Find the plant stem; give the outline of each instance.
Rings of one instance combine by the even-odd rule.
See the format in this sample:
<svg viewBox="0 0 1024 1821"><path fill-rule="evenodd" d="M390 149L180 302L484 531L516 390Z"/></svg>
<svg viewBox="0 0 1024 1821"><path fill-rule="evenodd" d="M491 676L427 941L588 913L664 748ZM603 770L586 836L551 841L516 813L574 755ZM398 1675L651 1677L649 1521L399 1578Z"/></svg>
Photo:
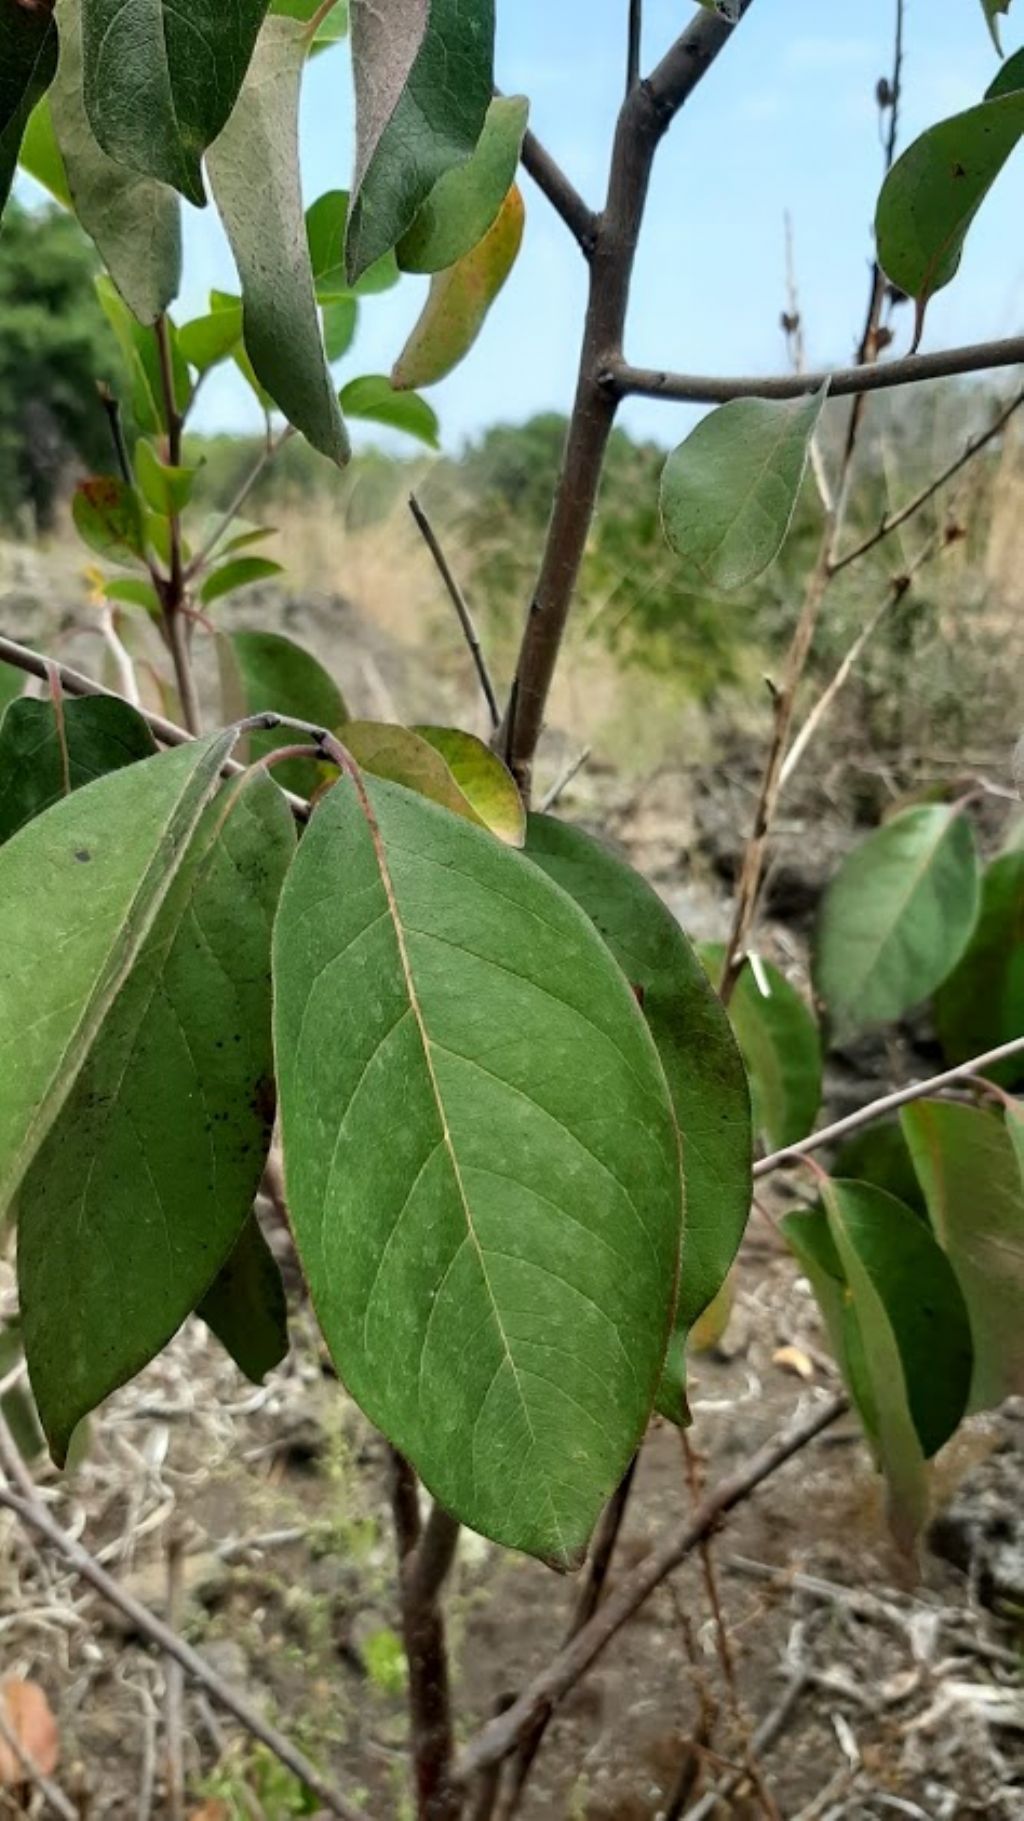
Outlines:
<svg viewBox="0 0 1024 1821"><path fill-rule="evenodd" d="M402 1629L408 1667L411 1740L419 1821L458 1821L464 1801L449 1779L454 1753L454 1732L444 1620L439 1603L440 1592L454 1556L460 1526L435 1505L425 1531L421 1524L416 1474L398 1450L391 1449L393 1518L397 1550Z"/></svg>
<svg viewBox="0 0 1024 1821"><path fill-rule="evenodd" d="M161 605L165 638L171 655L177 690L186 727L193 735L201 732L201 714L191 659L188 618L187 582L184 571L181 516L175 507L168 515L170 552L169 576L153 577ZM166 314L160 314L155 325L167 434L167 461L173 469L181 466L184 418L178 408L169 322Z"/></svg>
<svg viewBox="0 0 1024 1821"><path fill-rule="evenodd" d="M610 356L600 376L602 385L618 400L635 395L669 402L719 404L750 397L783 400L799 398L819 391L827 382L830 398L839 398L1024 364L1024 335L963 346L881 362L875 366L822 369L797 374L721 376L677 373L662 369L635 367L620 355Z"/></svg>
<svg viewBox="0 0 1024 1821"><path fill-rule="evenodd" d="M415 492L409 494L410 511L429 551L454 608L473 662L491 721L492 731L499 727L501 718L493 683L467 599L453 572L431 523Z"/></svg>

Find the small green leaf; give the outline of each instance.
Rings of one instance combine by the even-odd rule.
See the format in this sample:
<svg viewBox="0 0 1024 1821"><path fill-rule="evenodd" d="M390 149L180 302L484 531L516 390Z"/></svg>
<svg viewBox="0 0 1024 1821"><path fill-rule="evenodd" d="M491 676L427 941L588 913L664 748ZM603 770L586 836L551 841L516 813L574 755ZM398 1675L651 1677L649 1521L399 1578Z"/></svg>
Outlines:
<svg viewBox="0 0 1024 1821"><path fill-rule="evenodd" d="M401 275L393 251L385 254L363 273L354 285L350 284L344 262L344 246L349 208L349 192L341 190L333 190L324 194L311 205L306 216L307 235L318 300L324 303L351 296L362 297L387 291L398 283Z"/></svg>
<svg viewBox="0 0 1024 1821"><path fill-rule="evenodd" d="M769 991L762 993L753 969L748 965L740 976L730 1002L729 1015L749 1074L754 1113L754 1128L773 1149L781 1150L804 1139L813 1129L821 1103L823 1066L820 1036L815 1019L802 997L773 964L760 960L759 967ZM704 944L699 952L712 980L717 986L725 959L724 945Z"/></svg>
<svg viewBox="0 0 1024 1821"><path fill-rule="evenodd" d="M0 843L60 798L101 776L154 755L156 747L145 719L127 703L112 697L99 696L64 700L59 720L52 702L23 699L11 703L0 723Z"/></svg>
<svg viewBox="0 0 1024 1821"><path fill-rule="evenodd" d="M331 300L322 307L322 320L324 343L328 360L333 363L341 359L349 350L355 337L358 323L359 304L355 296L342 296ZM339 400L344 410L344 392Z"/></svg>
<svg viewBox="0 0 1024 1821"><path fill-rule="evenodd" d="M521 799L509 772L480 742L472 741L470 736L439 729L410 729L395 724L349 721L343 731L344 744L360 766L377 777L399 784L481 827L485 827L512 846L523 846L525 825Z"/></svg>
<svg viewBox="0 0 1024 1821"><path fill-rule="evenodd" d="M341 389L340 398L341 407L349 417L373 421L415 437L433 449L439 447L439 424L437 414L427 401L414 392L396 391L387 376L364 376L350 381Z"/></svg>
<svg viewBox="0 0 1024 1821"><path fill-rule="evenodd" d="M154 617L160 617L160 604L156 591L151 583L131 578L117 578L110 580L105 579L103 583L103 591L105 598L109 601L140 607Z"/></svg>
<svg viewBox="0 0 1024 1821"><path fill-rule="evenodd" d="M357 125L356 169L346 251L349 278L354 282L375 260L393 250L444 173L468 159L481 137L494 90L495 0L368 0L352 0L351 15Z"/></svg>
<svg viewBox="0 0 1024 1821"><path fill-rule="evenodd" d="M152 328L140 325L108 277L101 275L95 281L97 297L114 331L127 366L131 383L131 413L141 429L152 434L166 434L168 427L161 358L156 335ZM184 414L191 398L191 384L187 366L182 356L174 323L167 319L166 332L171 358L175 403L179 413Z"/></svg>
<svg viewBox="0 0 1024 1821"><path fill-rule="evenodd" d="M22 140L19 157L20 166L49 192L62 207L70 211L73 207L65 166L57 143L49 100L44 97L36 106L30 116Z"/></svg>
<svg viewBox="0 0 1024 1821"><path fill-rule="evenodd" d="M176 188L192 203L203 207L206 200L201 171L201 157L225 125L238 96L267 7L267 0L234 0L230 7L211 7L208 0L81 0L84 38L84 100L94 134L105 151L120 164Z"/></svg>
<svg viewBox="0 0 1024 1821"><path fill-rule="evenodd" d="M78 220L95 243L113 282L131 311L141 323L152 324L176 297L181 278L181 234L180 205L174 192L162 184L125 168L107 155L96 141L85 106L81 16L77 0L56 0L61 55L50 99L56 136Z"/></svg>
<svg viewBox="0 0 1024 1821"><path fill-rule="evenodd" d="M459 364L474 344L492 306L511 273L522 243L525 219L523 199L517 186L512 186L492 227L476 247L453 267L433 277L427 302L392 372L392 385L403 391L438 383Z"/></svg>
<svg viewBox="0 0 1024 1821"><path fill-rule="evenodd" d="M134 458L136 478L143 497L153 510L166 516L183 511L190 501L198 472L197 468L174 466L164 462L150 442L140 438L135 447Z"/></svg>
<svg viewBox="0 0 1024 1821"><path fill-rule="evenodd" d="M349 23L349 11L348 0L336 0L335 5L319 23L310 50L311 55L343 39L348 35ZM272 0L270 8L271 14L300 20L310 24L321 5L321 0Z"/></svg>
<svg viewBox="0 0 1024 1821"><path fill-rule="evenodd" d="M1024 93L1017 91L986 101L929 129L898 158L882 188L876 216L876 239L879 262L890 281L915 299L919 340L929 299L955 277L961 262L966 237L977 211L1024 133Z"/></svg>
<svg viewBox="0 0 1024 1821"><path fill-rule="evenodd" d="M396 247L399 267L406 272L434 274L456 264L480 242L493 224L515 179L529 114L529 103L524 97L496 98L491 103L481 139L470 159L446 172L425 202L412 225Z"/></svg>
<svg viewBox="0 0 1024 1821"><path fill-rule="evenodd" d="M278 895L295 847L294 822L274 782L259 770L224 785L178 856L173 883L92 1041L73 1088L21 1184L18 1196L18 1282L30 1379L52 1452L61 1463L75 1425L162 1349L227 1264L247 1220L269 1149L275 1114L271 1042L270 941Z"/></svg>
<svg viewBox="0 0 1024 1821"><path fill-rule="evenodd" d="M182 326L178 337L181 354L186 363L201 373L206 372L234 354L242 339L242 311L240 301L235 310L224 308L212 311Z"/></svg>
<svg viewBox="0 0 1024 1821"><path fill-rule="evenodd" d="M970 1404L973 1410L994 1408L1010 1395L1024 1395L1024 1187L1013 1138L1003 1118L967 1105L928 1100L903 1109L903 1128L924 1193L934 1233L948 1256L967 1301L973 1334L975 1361Z"/></svg>
<svg viewBox="0 0 1024 1821"><path fill-rule="evenodd" d="M1002 51L998 21L1000 15L1004 16L1009 15L1011 0L981 0L982 9L996 49L1001 55Z"/></svg>
<svg viewBox="0 0 1024 1821"><path fill-rule="evenodd" d="M314 656L281 634L240 630L217 641L223 693L232 702L238 701L242 714L257 714L270 709L336 732L347 720L346 705L333 679ZM286 761L274 771L283 788L309 797L322 781L318 767L313 761ZM287 729L254 732L245 737L249 756L254 762L283 747L302 743L301 735Z"/></svg>
<svg viewBox="0 0 1024 1821"><path fill-rule="evenodd" d="M18 160L23 135L33 110L53 81L57 69L58 45L56 26L49 5L25 7L8 1L0 10L0 214L5 206Z"/></svg>
<svg viewBox="0 0 1024 1821"><path fill-rule="evenodd" d="M1024 1033L1024 847L995 859L983 875L980 915L974 933L956 968L939 988L933 1006L942 1047L950 1063L963 1063ZM1024 1077L1024 1057L1016 1057L987 1071L991 1078L1010 1088Z"/></svg>
<svg viewBox="0 0 1024 1821"><path fill-rule="evenodd" d="M283 566L274 560L257 556L244 556L234 558L210 573L202 585L201 598L204 605L209 606L229 593L244 587L249 587L283 573Z"/></svg>
<svg viewBox="0 0 1024 1821"><path fill-rule="evenodd" d="M238 339L232 356L234 363L252 390L264 413L269 417L274 408L274 400L258 378L242 339L241 340L244 314L241 297L215 290L210 291L211 313L223 314L234 319L238 330Z"/></svg>
<svg viewBox="0 0 1024 1821"><path fill-rule="evenodd" d="M472 807L479 821L509 845L522 848L526 838L526 816L521 794L507 766L479 739L460 730L421 725L411 730L442 755L459 788Z"/></svg>
<svg viewBox="0 0 1024 1821"><path fill-rule="evenodd" d="M133 965L174 879L181 854L212 791L235 738L230 731L167 752L104 777L55 804L0 848L0 1076L6 1084L0 1102L0 1213L7 1208L21 1178L72 1089L97 1032Z"/></svg>
<svg viewBox="0 0 1024 1821"><path fill-rule="evenodd" d="M659 1409L676 1421L684 1414L685 1350L688 1331L719 1293L737 1252L748 1219L751 1196L751 1151L750 1103L744 1067L725 1014L689 942L657 893L622 861L582 831L545 815L529 818L527 854L585 910L638 997L662 1062L682 1139L686 1203L675 1332L659 1397Z"/></svg>
<svg viewBox="0 0 1024 1821"><path fill-rule="evenodd" d="M307 40L300 21L271 17L265 23L234 113L207 156L208 178L238 266L242 284L245 346L257 378L288 419L318 450L342 466L349 459L349 444L324 352L310 264L300 186L298 132L299 100Z"/></svg>
<svg viewBox="0 0 1024 1821"><path fill-rule="evenodd" d="M944 805L926 805L905 810L892 818L852 852L840 868L825 897L816 941L815 986L837 1030L845 1034L898 1018L930 995L950 973L967 947L977 917L980 886L978 861L970 822L963 813Z"/></svg>
<svg viewBox="0 0 1024 1821"><path fill-rule="evenodd" d="M76 489L72 503L72 516L77 531L85 543L105 560L130 565L144 559L144 534L140 504L136 491L117 477L103 476L81 482Z"/></svg>
<svg viewBox="0 0 1024 1821"><path fill-rule="evenodd" d="M660 1062L630 988L587 918L534 864L478 829L394 784L345 777L323 798L300 845L274 930L275 1028L289 1210L318 1317L345 1386L451 1513L492 1539L565 1566L580 1561L596 1516L625 1471L647 1423L660 1377L675 1298L681 1199L678 1138Z"/></svg>
<svg viewBox="0 0 1024 1821"><path fill-rule="evenodd" d="M864 1182L885 1191L927 1219L925 1199L898 1116L867 1126L844 1143L837 1152L833 1164L833 1173L837 1178Z"/></svg>
<svg viewBox="0 0 1024 1821"><path fill-rule="evenodd" d="M784 403L755 399L735 400L710 413L669 457L662 476L660 511L668 544L702 582L728 593L743 588L763 573L778 556L790 528L826 395L824 388L812 397Z"/></svg>
<svg viewBox="0 0 1024 1821"><path fill-rule="evenodd" d="M260 1384L282 1361L288 1353L287 1306L282 1277L255 1215L250 1215L232 1252L196 1311L251 1383Z"/></svg>
<svg viewBox="0 0 1024 1821"><path fill-rule="evenodd" d="M0 662L0 717L5 712L9 704L21 697L26 679L23 673L8 664Z"/></svg>

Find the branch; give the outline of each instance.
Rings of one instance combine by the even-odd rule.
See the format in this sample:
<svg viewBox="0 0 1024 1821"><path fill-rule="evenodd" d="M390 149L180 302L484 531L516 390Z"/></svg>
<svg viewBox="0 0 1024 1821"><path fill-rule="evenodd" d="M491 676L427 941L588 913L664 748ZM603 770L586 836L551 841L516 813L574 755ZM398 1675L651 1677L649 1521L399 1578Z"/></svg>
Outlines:
<svg viewBox="0 0 1024 1821"><path fill-rule="evenodd" d="M492 729L499 728L501 718L494 687L468 602L449 564L434 530L415 492L409 495L410 512L427 546L453 605L472 658L491 719Z"/></svg>
<svg viewBox="0 0 1024 1821"><path fill-rule="evenodd" d="M1024 1037L1019 1037L927 1080L902 1089L873 1102L866 1107L812 1134L795 1145L754 1163L753 1176L758 1179L875 1122L901 1107L960 1083L1005 1060L1024 1054Z"/></svg>
<svg viewBox="0 0 1024 1821"><path fill-rule="evenodd" d="M408 1668L408 1697L412 1754L420 1821L457 1821L464 1805L449 1776L454 1752L454 1731L444 1619L437 1598L453 1559L460 1526L435 1504L426 1530L421 1529L418 1480L411 1466L398 1450L391 1448L392 1508L397 1547L402 1630Z"/></svg>
<svg viewBox="0 0 1024 1821"><path fill-rule="evenodd" d="M665 1579L735 1507L744 1502L768 1478L846 1412L849 1400L840 1394L795 1421L708 1494L694 1514L668 1532L631 1573L622 1580L571 1644L564 1648L504 1715L489 1722L468 1746L456 1768L456 1779L461 1786L510 1754L543 1716L553 1709L581 1679L619 1631Z"/></svg>
<svg viewBox="0 0 1024 1821"><path fill-rule="evenodd" d="M78 1575L128 1618L133 1627L183 1668L185 1673L236 1719L249 1734L265 1746L302 1783L310 1789L329 1813L348 1821L370 1821L364 1813L340 1794L287 1738L270 1725L249 1702L215 1672L205 1660L117 1582L101 1566L82 1545L59 1526L37 1498L20 1495L0 1485L0 1506L14 1513L26 1527L42 1537Z"/></svg>
<svg viewBox="0 0 1024 1821"><path fill-rule="evenodd" d="M191 733L198 734L201 728L201 716L189 646L189 628L186 613L187 580L185 576L181 516L175 507L169 514L170 574L166 579L152 572L162 611L165 636L172 660L178 694L185 723ZM181 466L183 419L177 403L173 356L167 315L163 313L157 318L155 329L164 406L168 429L167 447L169 464L173 467Z"/></svg>
<svg viewBox="0 0 1024 1821"><path fill-rule="evenodd" d="M642 54L643 20L643 0L629 0L626 91L627 97L639 81Z"/></svg>
<svg viewBox="0 0 1024 1821"><path fill-rule="evenodd" d="M616 128L605 208L596 223L590 258L590 285L575 399L543 557L522 640L516 674L514 716L507 710L502 738L497 741L526 793L556 664L579 577L598 494L600 479L619 399L601 380L609 362L620 357L638 240L655 156L671 122L731 36L732 25L704 10L681 35L650 78L635 85L623 103ZM739 0L741 12L746 12L754 0Z"/></svg>
<svg viewBox="0 0 1024 1821"><path fill-rule="evenodd" d="M527 131L520 154L523 167L570 231L587 258L591 256L597 232L598 219L558 164L534 134Z"/></svg>
<svg viewBox="0 0 1024 1821"><path fill-rule="evenodd" d="M633 366L620 356L609 357L601 372L601 384L618 401L629 396L643 396L672 402L718 404L749 397L783 400L798 398L820 390L827 381L831 398L851 396L928 381L999 369L1024 363L1024 335L910 356L867 367L834 368L796 374L724 377L691 375Z"/></svg>
<svg viewBox="0 0 1024 1821"><path fill-rule="evenodd" d="M1022 388L998 414L989 428L969 440L960 454L904 506L884 517L874 532L831 563L831 574L835 576L867 554L921 510L972 461L974 457L994 440L1024 403L1024 390Z"/></svg>

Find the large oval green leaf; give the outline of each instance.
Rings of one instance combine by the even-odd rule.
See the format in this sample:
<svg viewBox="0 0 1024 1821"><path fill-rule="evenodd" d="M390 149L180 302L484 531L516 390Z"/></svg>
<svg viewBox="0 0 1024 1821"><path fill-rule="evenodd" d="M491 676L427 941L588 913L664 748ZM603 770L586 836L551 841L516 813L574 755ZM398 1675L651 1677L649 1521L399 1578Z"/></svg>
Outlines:
<svg viewBox="0 0 1024 1821"><path fill-rule="evenodd" d="M529 102L523 97L496 97L491 103L482 135L470 159L448 171L435 187L397 248L398 265L407 272L434 274L457 263L476 246L492 226L515 179L529 113Z"/></svg>
<svg viewBox="0 0 1024 1821"><path fill-rule="evenodd" d="M844 1034L897 1018L929 996L951 972L965 950L976 921L980 892L979 866L971 826L966 816L948 805L924 805L896 814L847 857L826 894L817 933L814 972L817 991L837 1032Z"/></svg>
<svg viewBox="0 0 1024 1821"><path fill-rule="evenodd" d="M809 398L783 403L754 399L735 400L708 414L667 460L661 482L661 517L667 541L697 579L722 591L736 591L757 578L777 557L788 533L806 470L811 444L825 401L825 390Z"/></svg>
<svg viewBox="0 0 1024 1821"><path fill-rule="evenodd" d="M77 0L58 0L57 17L60 39L59 65L50 100L50 112L76 216L95 244L118 291L139 322L152 324L177 296L181 274L181 207L173 190L116 162L101 148L94 135L85 106L81 15Z"/></svg>
<svg viewBox="0 0 1024 1821"><path fill-rule="evenodd" d="M815 1019L803 998L774 965L762 960L757 964L768 991L764 993L750 965L743 970L730 1001L729 1013L750 1079L755 1131L774 1149L781 1150L804 1139L813 1129L821 1103L823 1065L820 1035ZM719 982L725 958L725 945L704 944L700 952L713 982Z"/></svg>
<svg viewBox="0 0 1024 1821"><path fill-rule="evenodd" d="M0 1080L0 1214L7 1208L24 1173L65 1102L113 1002L136 961L233 742L232 732L181 747L111 774L62 800L17 833L0 851Z"/></svg>
<svg viewBox="0 0 1024 1821"><path fill-rule="evenodd" d="M1024 849L1014 850L996 859L985 871L978 923L960 962L936 993L934 1009L940 1038L950 1063L961 1063L1012 1040L1024 1032ZM989 1071L991 1077L1009 1087L1024 1078L1024 1057L1016 1057Z"/></svg>
<svg viewBox="0 0 1024 1821"><path fill-rule="evenodd" d="M970 1106L929 1100L903 1109L902 1124L925 1195L934 1232L952 1264L968 1303L974 1340L975 1363L971 1400L974 1410L995 1407L1009 1395L1024 1394L1024 1188L1014 1141L1002 1118Z"/></svg>
<svg viewBox="0 0 1024 1821"><path fill-rule="evenodd" d="M179 189L194 205L206 204L201 167L202 154L224 127L239 93L267 6L267 0L234 0L232 5L210 5L209 0L81 0L84 43L84 100L94 134L105 151L120 164Z"/></svg>
<svg viewBox="0 0 1024 1821"><path fill-rule="evenodd" d="M350 447L323 346L302 201L299 162L299 100L308 40L307 28L298 20L270 16L264 24L235 110L207 155L207 169L213 194L231 244L242 285L245 347L256 377L288 419L316 449L341 465L349 459Z"/></svg>
<svg viewBox="0 0 1024 1821"><path fill-rule="evenodd" d="M659 1058L629 987L587 918L538 868L482 831L393 784L343 778L317 809L284 892L275 935L275 1031L289 1207L312 1296L330 1349L348 1389L451 1512L492 1539L563 1565L578 1562L601 1505L621 1479L648 1419L658 1385L675 1301L681 1210L680 1146Z"/></svg>
<svg viewBox="0 0 1024 1821"><path fill-rule="evenodd" d="M218 638L218 655L226 720L273 710L336 733L347 719L346 703L332 677L312 654L282 634L245 630ZM322 781L318 765L313 760L286 760L274 773L283 787L309 797ZM258 760L283 747L302 744L302 736L287 728L249 733L242 741L243 756Z"/></svg>
<svg viewBox="0 0 1024 1821"><path fill-rule="evenodd" d="M639 998L662 1062L682 1139L686 1201L675 1334L658 1406L675 1420L682 1416L687 1332L720 1292L739 1247L750 1210L752 1149L749 1096L743 1064L724 1011L685 935L657 893L634 871L583 832L548 816L534 815L529 818L527 852L586 911Z"/></svg>
<svg viewBox="0 0 1024 1821"><path fill-rule="evenodd" d="M144 718L128 704L111 696L64 700L59 719L52 702L24 699L12 702L0 724L0 843L60 798L103 775L152 756L157 748Z"/></svg>
<svg viewBox="0 0 1024 1821"><path fill-rule="evenodd" d="M929 129L910 146L896 162L883 185L875 218L878 259L889 280L916 300L919 334L929 299L952 280L960 266L966 236L980 206L1024 132L1024 93L1018 91L992 98Z"/></svg>
<svg viewBox="0 0 1024 1821"><path fill-rule="evenodd" d="M29 1372L40 1416L54 1455L61 1462L77 1422L158 1353L205 1294L231 1255L249 1215L268 1153L275 1112L271 1034L270 943L276 900L295 845L294 822L277 786L259 769L221 787L182 854L165 901L92 1042L71 1093L21 1183L17 1199L19 1291ZM91 807L87 790L78 798L86 827Z"/></svg>
<svg viewBox="0 0 1024 1821"><path fill-rule="evenodd" d="M56 27L51 10L46 6L29 8L9 3L0 8L0 213L5 205L18 160L22 139L32 110L52 83L57 68L58 46Z"/></svg>
<svg viewBox="0 0 1024 1821"><path fill-rule="evenodd" d="M482 135L493 93L495 0L352 0L351 23L357 118L356 167L346 249L347 268L351 282L396 245L441 177L471 155Z"/></svg>

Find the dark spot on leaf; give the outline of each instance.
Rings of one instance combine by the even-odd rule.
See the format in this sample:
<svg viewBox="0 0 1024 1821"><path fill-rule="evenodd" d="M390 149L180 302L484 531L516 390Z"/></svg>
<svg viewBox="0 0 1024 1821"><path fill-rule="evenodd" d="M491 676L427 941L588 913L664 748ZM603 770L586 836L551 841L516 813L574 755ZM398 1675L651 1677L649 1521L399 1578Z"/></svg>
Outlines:
<svg viewBox="0 0 1024 1821"><path fill-rule="evenodd" d="M77 862L84 863L91 861L92 856L89 850L82 849L75 852L74 857Z"/></svg>

